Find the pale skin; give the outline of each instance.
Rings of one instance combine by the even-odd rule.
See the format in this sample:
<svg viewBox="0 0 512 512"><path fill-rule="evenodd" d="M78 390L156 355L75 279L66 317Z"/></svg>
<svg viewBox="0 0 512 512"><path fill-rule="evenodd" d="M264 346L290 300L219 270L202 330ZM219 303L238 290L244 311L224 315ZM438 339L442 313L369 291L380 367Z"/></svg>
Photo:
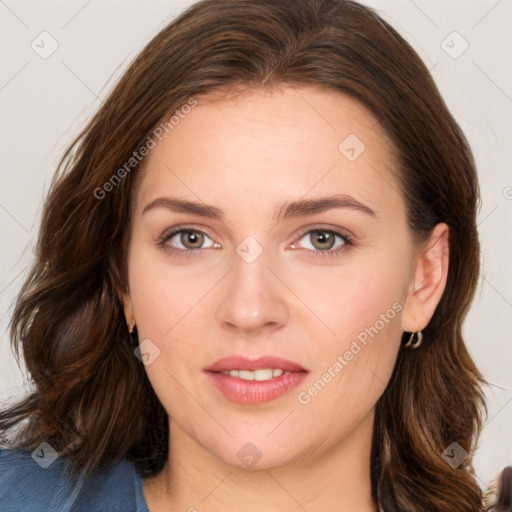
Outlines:
<svg viewBox="0 0 512 512"><path fill-rule="evenodd" d="M415 332L426 328L445 289L448 266L448 225L439 223L422 246L415 245L406 222L405 207L393 170L393 148L373 116L355 100L339 93L314 88L286 86L270 92L252 91L234 98L199 97L197 106L149 152L134 208L128 252L129 293L123 298L126 323L137 325L139 341L149 339L160 349L160 355L145 368L153 388L169 415L170 441L168 462L159 476L144 480L144 493L151 512L176 511L221 512L376 511L370 492L370 453L375 405L387 385L399 350L402 331ZM297 362L310 372L300 387L272 401L257 405L234 404L205 382L203 369L222 357L234 354L254 358L268 354ZM364 329L372 325L397 302L402 308L307 405L298 401L298 393L311 387ZM375 217L357 209L340 207L275 222L275 212L284 202L318 198L344 193L375 211ZM225 213L221 220L156 206L143 213L144 207L158 198L171 196L214 206ZM352 162L337 147L350 134L355 134L367 148ZM264 251L250 264L235 249L249 235ZM163 243L177 252L165 252L157 242L171 227L195 228L196 239L178 233ZM251 469L236 455L250 441L262 456ZM352 247L337 235L331 244L317 241L313 229L352 235ZM194 255L178 255L185 249L196 250ZM332 258L321 256L330 250Z"/></svg>

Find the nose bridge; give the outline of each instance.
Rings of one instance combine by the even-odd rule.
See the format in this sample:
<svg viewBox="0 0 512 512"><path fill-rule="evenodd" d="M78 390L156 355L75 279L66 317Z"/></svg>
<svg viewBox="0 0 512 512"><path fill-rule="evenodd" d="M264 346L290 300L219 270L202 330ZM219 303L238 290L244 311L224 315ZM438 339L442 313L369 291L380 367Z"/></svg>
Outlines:
<svg viewBox="0 0 512 512"><path fill-rule="evenodd" d="M248 236L239 243L233 256L233 269L229 277L229 283L220 303L218 311L219 321L225 325L229 325L247 333L257 331L263 328L276 328L285 324L288 316L285 294L287 290L268 267L272 267L273 258L270 250L266 250L254 237Z"/></svg>

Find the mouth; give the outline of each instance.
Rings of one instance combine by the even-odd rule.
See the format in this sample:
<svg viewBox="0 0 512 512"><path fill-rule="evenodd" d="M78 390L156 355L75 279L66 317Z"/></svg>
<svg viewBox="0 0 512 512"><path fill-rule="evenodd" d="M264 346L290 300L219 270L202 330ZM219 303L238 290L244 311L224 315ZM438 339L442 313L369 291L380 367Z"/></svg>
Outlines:
<svg viewBox="0 0 512 512"><path fill-rule="evenodd" d="M207 377L208 382L227 399L235 403L249 405L256 405L274 400L284 395L300 384L307 374L307 370L297 363L280 358L267 356L256 359L251 359L240 356L230 356L219 360L203 370Z"/></svg>

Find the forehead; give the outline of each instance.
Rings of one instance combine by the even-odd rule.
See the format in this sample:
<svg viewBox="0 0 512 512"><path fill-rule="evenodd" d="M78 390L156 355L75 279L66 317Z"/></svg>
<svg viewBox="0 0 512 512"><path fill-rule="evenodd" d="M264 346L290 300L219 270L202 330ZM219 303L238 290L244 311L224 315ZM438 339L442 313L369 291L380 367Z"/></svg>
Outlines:
<svg viewBox="0 0 512 512"><path fill-rule="evenodd" d="M248 208L271 210L270 215L276 215L275 205L284 200L338 193L348 194L378 210L384 208L388 200L394 203L401 200L394 174L395 162L392 145L376 120L364 106L349 96L325 89L286 86L272 91L245 91L238 94L211 94L199 98L197 103L157 144L149 153L144 164L144 173L138 193L137 209L141 210L145 204L159 195L175 195L219 205L225 211L241 202Z"/></svg>

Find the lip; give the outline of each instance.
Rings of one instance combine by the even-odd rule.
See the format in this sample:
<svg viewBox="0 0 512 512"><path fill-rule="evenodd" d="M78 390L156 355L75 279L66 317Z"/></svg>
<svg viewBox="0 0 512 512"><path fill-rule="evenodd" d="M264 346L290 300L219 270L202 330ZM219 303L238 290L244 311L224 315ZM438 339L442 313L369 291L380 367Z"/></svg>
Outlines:
<svg viewBox="0 0 512 512"><path fill-rule="evenodd" d="M207 378L207 382L223 394L225 398L234 403L246 405L255 405L265 403L276 399L284 395L300 384L309 372L297 363L280 358L266 356L255 359L251 359L241 356L229 356L219 360L203 370ZM266 381L249 381L221 373L227 370L255 370L264 368L283 369L286 373Z"/></svg>
<svg viewBox="0 0 512 512"><path fill-rule="evenodd" d="M269 356L265 356L254 359L250 359L246 357L233 355L218 360L210 366L204 369L205 371L220 372L233 369L236 370L253 370L269 368L279 368L285 371L292 372L298 372L307 371L297 363L280 358Z"/></svg>

